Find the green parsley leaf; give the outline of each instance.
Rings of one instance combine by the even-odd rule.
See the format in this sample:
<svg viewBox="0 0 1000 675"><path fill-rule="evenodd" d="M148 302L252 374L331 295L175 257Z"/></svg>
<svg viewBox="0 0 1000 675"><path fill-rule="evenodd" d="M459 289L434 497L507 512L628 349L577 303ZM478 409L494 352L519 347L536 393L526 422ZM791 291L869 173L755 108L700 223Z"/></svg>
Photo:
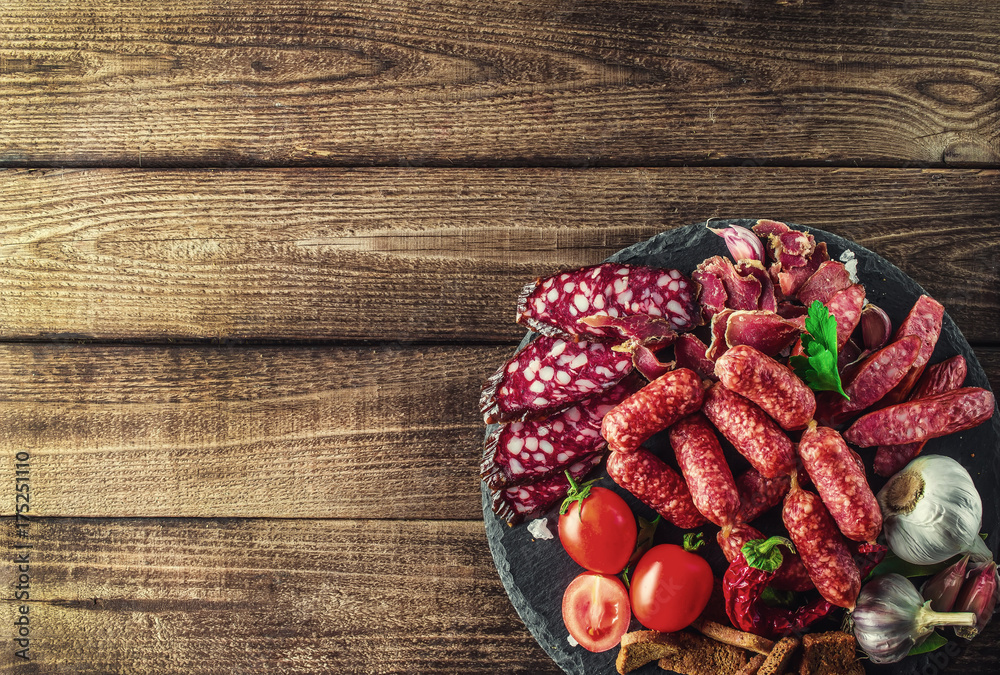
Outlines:
<svg viewBox="0 0 1000 675"><path fill-rule="evenodd" d="M948 643L948 640L938 633L937 632L933 632L919 645L910 650L907 655L908 656L916 655L930 652L938 649Z"/></svg>
<svg viewBox="0 0 1000 675"><path fill-rule="evenodd" d="M820 301L815 300L809 308L805 323L806 332L802 333L801 339L806 356L791 356L789 362L795 373L802 379L805 384L815 391L836 391L849 401L849 396L844 392L837 365L837 320Z"/></svg>
<svg viewBox="0 0 1000 675"><path fill-rule="evenodd" d="M684 534L683 539L683 543L682 545L685 551L694 552L703 547L706 543L703 532L689 533Z"/></svg>

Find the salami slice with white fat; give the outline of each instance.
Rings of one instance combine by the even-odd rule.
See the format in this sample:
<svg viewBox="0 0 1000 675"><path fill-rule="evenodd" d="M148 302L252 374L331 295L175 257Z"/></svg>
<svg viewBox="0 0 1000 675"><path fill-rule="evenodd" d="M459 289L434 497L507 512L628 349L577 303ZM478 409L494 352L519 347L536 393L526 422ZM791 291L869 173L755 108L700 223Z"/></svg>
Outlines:
<svg viewBox="0 0 1000 675"><path fill-rule="evenodd" d="M995 400L991 391L977 387L965 387L940 394L898 404L868 413L860 418L844 432L844 438L854 445L865 447L919 442L959 432L979 425L991 418L994 412Z"/></svg>
<svg viewBox="0 0 1000 675"><path fill-rule="evenodd" d="M632 371L632 359L630 354L613 351L611 346L599 343L577 342L561 338L541 336L528 344L499 369L484 385L479 405L486 423L503 422L541 418L556 412L572 403L584 400L612 387Z"/></svg>
<svg viewBox="0 0 1000 675"><path fill-rule="evenodd" d="M507 488L491 492L491 504L493 511L510 525L516 524L527 518L539 516L567 495L570 484L563 473L558 473L540 482ZM576 482L585 476L603 460L603 453L596 453L580 460L566 469Z"/></svg>
<svg viewBox="0 0 1000 675"><path fill-rule="evenodd" d="M689 490L682 477L664 462L648 450L640 447L634 452L627 454L612 452L607 460L607 473L618 485L627 490L642 502L679 528L686 529L697 527L705 523L705 518L695 507Z"/></svg>
<svg viewBox="0 0 1000 675"><path fill-rule="evenodd" d="M606 443L600 432L602 420L605 414L635 390L637 384L631 378L596 396L575 404L560 412L542 420L520 421L497 427L486 439L480 475L489 488L495 489L539 481L586 457L605 448Z"/></svg>
<svg viewBox="0 0 1000 675"><path fill-rule="evenodd" d="M613 263L604 263L561 273L537 280L524 288L518 302L516 321L543 334L556 335L577 339L615 342L621 340L621 333L613 326L591 325L579 320L585 317L606 315L616 319L640 314L664 320L676 331L688 330L701 322L700 314L695 300L697 289L694 283L678 270L644 267Z"/></svg>

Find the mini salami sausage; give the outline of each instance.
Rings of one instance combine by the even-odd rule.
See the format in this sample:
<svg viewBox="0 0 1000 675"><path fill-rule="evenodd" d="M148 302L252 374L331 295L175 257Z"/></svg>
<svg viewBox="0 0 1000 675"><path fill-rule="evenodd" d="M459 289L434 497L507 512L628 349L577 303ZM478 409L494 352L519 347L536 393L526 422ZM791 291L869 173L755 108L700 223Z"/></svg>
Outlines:
<svg viewBox="0 0 1000 675"><path fill-rule="evenodd" d="M795 466L794 450L790 439L762 409L746 398L728 389L720 383L716 383L706 392L702 410L705 415L739 453L743 455L762 476L770 478L788 474Z"/></svg>
<svg viewBox="0 0 1000 675"><path fill-rule="evenodd" d="M687 486L680 475L652 453L644 448L638 448L635 452L627 454L611 453L607 462L607 473L617 484L631 493L638 499L678 527L685 529L697 527L705 523L705 519L695 506Z"/></svg>
<svg viewBox="0 0 1000 675"><path fill-rule="evenodd" d="M740 504L737 487L714 430L702 414L696 413L679 420L670 427L669 438L682 473L696 507L710 522L720 526L733 521Z"/></svg>
<svg viewBox="0 0 1000 675"><path fill-rule="evenodd" d="M737 520L745 522L751 522L767 511L781 503L788 491L791 483L790 474L783 474L770 478L766 478L755 469L751 468L744 472L736 479L736 483L740 501L740 506L736 516Z"/></svg>
<svg viewBox="0 0 1000 675"><path fill-rule="evenodd" d="M481 466L481 477L490 489L494 489L538 481L579 460L603 449L606 443L600 433L601 423L605 414L635 390L638 386L632 377L604 392L542 420L521 421L497 427L486 438Z"/></svg>
<svg viewBox="0 0 1000 675"><path fill-rule="evenodd" d="M479 405L487 424L545 417L575 402L585 400L613 386L632 371L632 360L630 354L613 351L611 347L600 343L574 342L558 338L541 336L528 344L503 365L484 385Z"/></svg>
<svg viewBox="0 0 1000 675"><path fill-rule="evenodd" d="M493 511L511 526L527 518L540 515L568 494L569 483L563 473L557 473L539 482L507 488L491 492L491 503ZM577 482L600 463L603 458L602 453L596 453L573 464L567 469Z"/></svg>
<svg viewBox="0 0 1000 675"><path fill-rule="evenodd" d="M694 283L677 270L642 267L616 263L605 263L558 274L537 280L524 288L518 302L516 321L544 334L574 337L587 340L615 341L621 336L613 327L591 326L579 321L583 317L604 314L616 318L631 315L645 315L665 319L675 331L687 330L700 323L700 314L695 298L697 289Z"/></svg>
<svg viewBox="0 0 1000 675"><path fill-rule="evenodd" d="M862 467L837 431L812 422L802 435L798 448L804 467L833 519L844 536L855 541L873 542L881 531L882 521L880 508L874 494L868 484Z"/></svg>
<svg viewBox="0 0 1000 675"><path fill-rule="evenodd" d="M812 391L786 366L748 346L739 345L730 349L716 361L715 373L726 388L750 400L761 408L785 430L803 429L815 414L816 402Z"/></svg>
<svg viewBox="0 0 1000 675"><path fill-rule="evenodd" d="M812 492L800 488L794 482L792 488L785 498L782 513L783 521L811 580L823 598L832 604L853 610L861 585L860 573L852 558L851 552L819 496Z"/></svg>
<svg viewBox="0 0 1000 675"><path fill-rule="evenodd" d="M915 400L957 389L963 384L967 373L967 365L963 355L957 355L939 363L928 367L910 396L910 400ZM895 474L920 453L927 441L921 441L898 445L880 445L875 453L874 466L875 473L884 477L889 477Z"/></svg>
<svg viewBox="0 0 1000 675"><path fill-rule="evenodd" d="M692 370L678 369L666 373L627 398L605 415L602 425L602 433L613 452L628 453L636 451L640 445L654 434L665 429L679 419L698 410L702 406L703 392L700 379Z"/></svg>
<svg viewBox="0 0 1000 675"><path fill-rule="evenodd" d="M838 425L848 420L857 413L870 407L891 391L904 377L914 362L920 350L921 342L917 336L905 336L876 352L866 359L855 369L849 382L843 388L849 399L836 394L820 398L819 405L821 409L820 420L829 425Z"/></svg>
<svg viewBox="0 0 1000 675"><path fill-rule="evenodd" d="M918 442L962 431L979 425L992 417L996 401L990 391L975 387L965 387L933 396L901 403L868 413L860 418L843 434L848 442L861 447L884 445L895 445Z"/></svg>

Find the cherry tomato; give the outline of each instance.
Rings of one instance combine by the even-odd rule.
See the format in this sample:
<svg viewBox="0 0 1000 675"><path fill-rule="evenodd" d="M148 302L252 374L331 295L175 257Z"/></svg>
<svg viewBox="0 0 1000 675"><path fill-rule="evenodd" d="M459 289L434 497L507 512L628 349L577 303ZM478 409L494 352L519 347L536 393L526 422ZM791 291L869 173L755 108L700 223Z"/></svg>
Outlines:
<svg viewBox="0 0 1000 675"><path fill-rule="evenodd" d="M640 559L633 574L630 589L631 607L637 619L647 628L664 632L673 632L688 626L699 616L706 606L713 589L714 581L712 570L704 558L673 544L662 544L653 547Z"/></svg>
<svg viewBox="0 0 1000 675"><path fill-rule="evenodd" d="M637 531L635 519L628 505L617 493L608 489L586 485L582 489L574 484L568 501L573 500L564 514L560 515L558 523L559 538L570 557L587 570L607 574L617 574L624 569L636 545Z"/></svg>
<svg viewBox="0 0 1000 675"><path fill-rule="evenodd" d="M571 636L584 648L592 652L604 652L618 645L628 628L631 618L628 594L623 584L617 577L588 572L584 572L576 577L568 586L563 596L562 609L563 620Z"/></svg>

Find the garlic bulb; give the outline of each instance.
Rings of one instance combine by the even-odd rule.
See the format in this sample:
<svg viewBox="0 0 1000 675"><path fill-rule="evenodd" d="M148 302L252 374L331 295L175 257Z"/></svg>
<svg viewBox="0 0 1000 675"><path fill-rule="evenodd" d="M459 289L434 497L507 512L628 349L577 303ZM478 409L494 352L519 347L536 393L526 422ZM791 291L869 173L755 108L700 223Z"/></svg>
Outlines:
<svg viewBox="0 0 1000 675"><path fill-rule="evenodd" d="M992 561L992 554L979 535L982 516L982 502L969 474L956 460L941 455L925 455L915 459L890 479L877 496L883 515L883 531L890 549L903 560L916 564L932 564L944 561L957 554L969 553L973 561Z"/></svg>
<svg viewBox="0 0 1000 675"><path fill-rule="evenodd" d="M862 589L851 617L857 642L874 663L894 663L905 657L912 648L920 644L939 626L947 625L960 626L975 626L977 618L973 612L937 612L929 608L930 601L925 601L910 581L901 575L892 573L875 578Z"/></svg>

